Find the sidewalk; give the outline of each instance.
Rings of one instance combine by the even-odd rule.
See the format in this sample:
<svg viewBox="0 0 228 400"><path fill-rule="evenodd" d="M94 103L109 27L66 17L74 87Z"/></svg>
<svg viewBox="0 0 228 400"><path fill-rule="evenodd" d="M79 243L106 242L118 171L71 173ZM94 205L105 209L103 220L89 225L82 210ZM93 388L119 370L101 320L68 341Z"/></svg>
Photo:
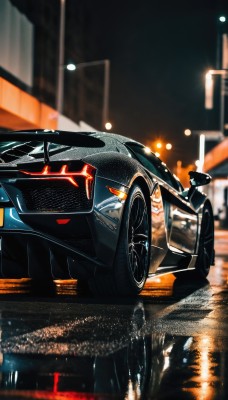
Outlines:
<svg viewBox="0 0 228 400"><path fill-rule="evenodd" d="M221 255L225 256L226 254L228 257L228 230L215 230L215 252L216 256Z"/></svg>

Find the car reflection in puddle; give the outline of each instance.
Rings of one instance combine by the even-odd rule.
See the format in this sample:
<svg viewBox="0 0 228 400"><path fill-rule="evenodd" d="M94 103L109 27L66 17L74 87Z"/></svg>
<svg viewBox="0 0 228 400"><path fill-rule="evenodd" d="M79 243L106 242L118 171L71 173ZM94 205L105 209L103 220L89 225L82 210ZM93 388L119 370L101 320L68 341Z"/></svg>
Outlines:
<svg viewBox="0 0 228 400"><path fill-rule="evenodd" d="M10 302L1 312L0 394L0 398L31 399L141 399L190 398L226 398L227 386L222 384L227 373L227 352L223 352L223 372L219 369L221 354L217 352L219 338L213 339L204 333L195 337L186 335L182 336L168 334L165 326L157 316L157 312L164 309L165 298L172 305L198 288L191 286L184 286L173 280L173 285L163 285L164 291L156 288L156 282L148 284L136 302L131 304L120 299L119 303L101 301L97 304L95 300L79 297L73 303L57 304L58 311L53 312L53 304L44 301L37 304L37 313L28 301L17 303L17 311L13 311L14 302ZM61 288L57 286L58 295L64 300L67 292L67 286ZM68 294L75 289L71 285L68 289ZM92 315L95 308L97 315ZM223 343L227 350L228 345Z"/></svg>

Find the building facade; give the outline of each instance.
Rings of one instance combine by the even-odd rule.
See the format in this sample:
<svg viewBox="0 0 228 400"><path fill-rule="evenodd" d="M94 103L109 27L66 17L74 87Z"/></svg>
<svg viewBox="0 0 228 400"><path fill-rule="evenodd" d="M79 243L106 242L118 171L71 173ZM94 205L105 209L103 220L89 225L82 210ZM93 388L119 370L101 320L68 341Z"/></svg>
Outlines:
<svg viewBox="0 0 228 400"><path fill-rule="evenodd" d="M32 27L32 34L27 33L27 40L31 42L32 52L31 56L20 51L18 53L18 60L27 60L24 64L32 66L31 79L24 81L22 75L15 74L4 62L0 62L0 77L6 82L23 92L19 97L24 93L28 94L40 104L44 104L50 108L52 122L50 126L55 126L56 113L58 74L58 68L64 68L64 75L63 114L68 118L76 123L83 120L97 129L101 129L104 76L104 69L103 65L79 69L72 72L65 70L64 65L58 66L59 44L60 14L60 0L0 0L7 6L11 13L16 13L26 20L28 25ZM92 9L89 1L83 1L65 0L65 17L64 64L87 62L96 59L96 49L93 49L89 38L92 38L93 20ZM9 128L4 121L0 119L0 127ZM12 24L5 25L12 36ZM10 127L14 128L11 118ZM29 124L25 124L22 128L26 128Z"/></svg>

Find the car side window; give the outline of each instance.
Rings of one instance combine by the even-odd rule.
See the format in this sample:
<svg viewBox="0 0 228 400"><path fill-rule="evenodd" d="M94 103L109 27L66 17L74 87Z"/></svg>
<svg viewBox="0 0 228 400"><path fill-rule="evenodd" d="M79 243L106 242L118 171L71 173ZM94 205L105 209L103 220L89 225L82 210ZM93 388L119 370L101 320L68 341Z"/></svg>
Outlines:
<svg viewBox="0 0 228 400"><path fill-rule="evenodd" d="M156 156L145 147L141 145L134 143L127 143L126 145L131 152L134 157L140 161L142 165L155 175L163 180L167 183L172 187L179 191L183 190L182 189L181 184L178 183L174 177L165 164L160 161Z"/></svg>

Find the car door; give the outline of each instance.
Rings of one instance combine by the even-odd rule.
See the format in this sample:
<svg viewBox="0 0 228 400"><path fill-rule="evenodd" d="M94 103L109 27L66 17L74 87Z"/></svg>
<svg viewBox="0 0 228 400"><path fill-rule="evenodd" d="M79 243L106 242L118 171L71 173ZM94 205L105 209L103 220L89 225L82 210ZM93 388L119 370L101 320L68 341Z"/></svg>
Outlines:
<svg viewBox="0 0 228 400"><path fill-rule="evenodd" d="M187 200L182 195L182 189L165 164L158 160L157 161L157 168L161 178L160 183L163 201L166 211L166 217L167 239L169 247L173 251L177 250L192 254L195 252L195 248L197 236L198 216L194 209Z"/></svg>
<svg viewBox="0 0 228 400"><path fill-rule="evenodd" d="M128 143L127 146L131 150L134 157L139 161L158 184L162 199L164 213L165 229L167 246L173 251L194 254L197 235L197 214L190 204L182 195L182 187L170 172L166 165L144 146L134 143Z"/></svg>

